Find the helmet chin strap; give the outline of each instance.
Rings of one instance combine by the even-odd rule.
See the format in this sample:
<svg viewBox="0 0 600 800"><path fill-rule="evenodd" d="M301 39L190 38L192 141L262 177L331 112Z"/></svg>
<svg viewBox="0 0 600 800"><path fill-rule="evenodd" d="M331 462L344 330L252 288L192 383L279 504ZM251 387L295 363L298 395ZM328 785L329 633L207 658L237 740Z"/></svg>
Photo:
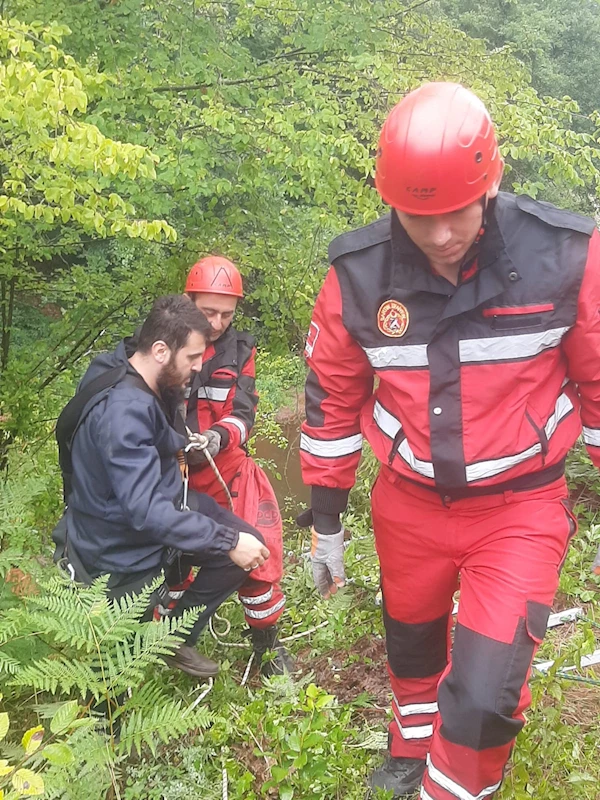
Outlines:
<svg viewBox="0 0 600 800"><path fill-rule="evenodd" d="M493 201L492 200L488 200L487 193L480 198L480 200L482 211L481 225L473 244L478 244L485 232L487 224L487 212L490 205Z"/></svg>

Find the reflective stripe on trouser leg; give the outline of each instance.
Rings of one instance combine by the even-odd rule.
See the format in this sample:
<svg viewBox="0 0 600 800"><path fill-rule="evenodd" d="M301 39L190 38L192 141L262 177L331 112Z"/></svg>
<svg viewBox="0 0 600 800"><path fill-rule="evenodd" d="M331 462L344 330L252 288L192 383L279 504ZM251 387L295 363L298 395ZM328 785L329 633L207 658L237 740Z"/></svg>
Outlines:
<svg viewBox="0 0 600 800"><path fill-rule="evenodd" d="M159 591L160 602L155 606L153 614L154 620L158 621L162 618L171 616L177 606L178 603L184 595L186 590L192 585L194 578L193 570L189 570L186 578L171 585L167 582L170 576L166 576L165 582Z"/></svg>
<svg viewBox="0 0 600 800"><path fill-rule="evenodd" d="M272 626L277 622L285 607L285 597L278 584L272 584L265 581L256 581L249 578L238 592L238 596L243 606L246 622L251 627L262 629Z"/></svg>
<svg viewBox="0 0 600 800"><path fill-rule="evenodd" d="M383 609L388 657L388 670L393 693L390 752L395 757L424 758L428 752L435 719L438 713L437 694L437 685L447 662L447 639L449 614L431 622L414 624L400 623L389 616L384 602Z"/></svg>
<svg viewBox="0 0 600 800"><path fill-rule="evenodd" d="M427 768L423 780L424 800L484 800L497 794L516 735L524 725L524 713L531 699L527 683L532 659L544 635L550 608L558 580L558 573L573 527L571 517L563 505L565 486L553 484L535 491L482 500L479 509L475 504L457 509L457 530L470 526L479 532L479 546L472 545L461 557L461 598L451 664L442 677L438 691L439 717L435 724Z"/></svg>
<svg viewBox="0 0 600 800"><path fill-rule="evenodd" d="M394 700L392 705L393 717L390 726L390 752L393 757L424 758L428 752L437 711L437 686L448 659L448 629L453 593L456 587L458 570L455 564L442 547L447 510L435 494L427 492L427 503L411 498L382 476L377 481L372 494L372 505L375 539L380 562L384 602L383 610L388 658L388 669Z"/></svg>

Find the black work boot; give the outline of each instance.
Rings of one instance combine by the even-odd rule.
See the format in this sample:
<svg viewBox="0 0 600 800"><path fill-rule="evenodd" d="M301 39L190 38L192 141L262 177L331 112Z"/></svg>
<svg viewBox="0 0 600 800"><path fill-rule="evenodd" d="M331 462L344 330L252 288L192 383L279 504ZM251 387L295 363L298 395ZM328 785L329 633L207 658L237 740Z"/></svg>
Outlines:
<svg viewBox="0 0 600 800"><path fill-rule="evenodd" d="M278 640L278 627L274 625L264 629L252 628L250 630L255 656L263 676L268 677L275 675L282 675L286 673L293 673L295 670L295 665L293 660L285 648ZM273 652L274 656L272 659L263 661L263 656L269 652Z"/></svg>
<svg viewBox="0 0 600 800"><path fill-rule="evenodd" d="M219 671L219 665L215 662L199 653L196 648L186 645L182 645L170 656L164 656L163 658L166 663L173 668L177 668L190 675L196 677L207 678L216 676Z"/></svg>
<svg viewBox="0 0 600 800"><path fill-rule="evenodd" d="M393 791L393 797L397 798L410 796L420 787L426 764L425 760L408 758L397 758L387 755L383 765L372 773L369 779L369 785L371 789L379 788L389 791Z"/></svg>

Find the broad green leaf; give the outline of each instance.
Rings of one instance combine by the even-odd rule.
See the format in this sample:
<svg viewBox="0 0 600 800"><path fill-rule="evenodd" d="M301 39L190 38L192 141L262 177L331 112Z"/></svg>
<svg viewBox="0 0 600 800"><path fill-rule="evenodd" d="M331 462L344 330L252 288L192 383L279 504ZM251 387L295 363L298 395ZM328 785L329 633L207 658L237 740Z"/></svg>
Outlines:
<svg viewBox="0 0 600 800"><path fill-rule="evenodd" d="M54 765L63 766L72 763L74 759L73 753L69 745L63 742L56 742L46 746L43 751L43 756Z"/></svg>
<svg viewBox="0 0 600 800"><path fill-rule="evenodd" d="M10 724L9 719L8 713L4 712L0 712L0 741L4 739L9 729Z"/></svg>
<svg viewBox="0 0 600 800"><path fill-rule="evenodd" d="M45 790L43 778L31 770L27 769L20 769L12 776L12 784L18 795L19 796L33 796L43 794Z"/></svg>
<svg viewBox="0 0 600 800"><path fill-rule="evenodd" d="M69 701L60 707L50 722L50 728L52 733L56 734L66 730L77 717L79 713L80 709L77 701L73 700L74 701Z"/></svg>
<svg viewBox="0 0 600 800"><path fill-rule="evenodd" d="M42 742L44 734L44 730L43 726L37 726L26 731L22 738L22 745L25 751L26 755L29 755L36 751L40 746Z"/></svg>

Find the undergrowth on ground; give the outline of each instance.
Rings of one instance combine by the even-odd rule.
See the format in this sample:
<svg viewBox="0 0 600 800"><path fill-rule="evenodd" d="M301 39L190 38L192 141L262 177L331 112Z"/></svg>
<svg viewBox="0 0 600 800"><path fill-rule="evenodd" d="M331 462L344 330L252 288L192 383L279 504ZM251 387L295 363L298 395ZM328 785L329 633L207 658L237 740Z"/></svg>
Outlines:
<svg viewBox="0 0 600 800"><path fill-rule="evenodd" d="M11 722L0 744L0 796L13 797L16 765L43 780L46 797L68 800L182 800L194 796L204 800L274 798L285 800L358 800L365 797L366 775L379 763L385 749L389 699L380 608L376 605L379 576L370 523L369 491L377 470L372 455L364 457L345 522L352 535L346 551L348 586L327 603L317 596L310 575L307 534L286 520L285 543L287 612L282 620L282 635L301 669L300 677L263 679L247 667L251 653L238 600L228 601L198 644L202 652L219 661L222 671L212 684L199 682L163 666L155 637L137 639L127 619L116 620L117 614L100 603L87 604L87 612L61 627L54 618L43 621L45 612L69 615L64 594L56 588L49 532L61 506L56 496L57 474L47 447L13 452L10 472L0 499L0 568L5 578L0 594L0 679L4 697L0 704L0 733L5 719ZM546 675L534 672L531 683L533 700L499 799L596 800L600 783L600 686L563 678L560 673L600 646L600 580L592 576L590 567L600 540L600 479L581 449L569 458L569 479L581 526L562 571L556 610L580 606L587 618L550 631L538 658L557 661ZM111 727L100 706L104 678L98 676L102 648L85 641L85 624L92 631L105 630L111 613L123 633L123 647L109 634L113 700L119 706ZM176 708L197 725L158 725L155 734L130 735L149 712ZM65 659L89 665L88 687L81 669L75 682L48 679ZM59 737L53 732L53 716L65 702L74 715ZM35 729L40 750L26 755L25 734ZM594 680L600 678L593 670L577 669L567 675ZM119 661L132 677L125 685L118 679ZM43 751L57 740L62 746L57 750ZM131 659L138 659L140 671L130 669Z"/></svg>

